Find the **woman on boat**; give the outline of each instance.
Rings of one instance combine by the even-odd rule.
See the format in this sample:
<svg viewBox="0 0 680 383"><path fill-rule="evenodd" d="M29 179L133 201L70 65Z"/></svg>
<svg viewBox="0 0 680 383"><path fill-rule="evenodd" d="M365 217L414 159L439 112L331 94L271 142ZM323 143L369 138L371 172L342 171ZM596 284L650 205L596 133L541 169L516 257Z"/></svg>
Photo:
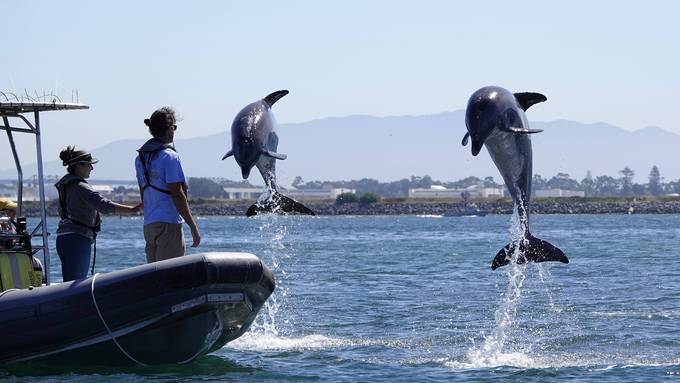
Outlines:
<svg viewBox="0 0 680 383"><path fill-rule="evenodd" d="M76 150L72 145L61 151L60 155L63 165L67 167L67 174L59 180L55 186L59 193L59 211L61 219L58 225L56 244L57 252L61 261L63 282L85 278L90 262L92 246L100 229L100 213L130 214L140 211L142 204L133 207L115 203L103 197L90 186L86 181L93 169L92 165L98 161L92 158L91 154L82 150Z"/></svg>

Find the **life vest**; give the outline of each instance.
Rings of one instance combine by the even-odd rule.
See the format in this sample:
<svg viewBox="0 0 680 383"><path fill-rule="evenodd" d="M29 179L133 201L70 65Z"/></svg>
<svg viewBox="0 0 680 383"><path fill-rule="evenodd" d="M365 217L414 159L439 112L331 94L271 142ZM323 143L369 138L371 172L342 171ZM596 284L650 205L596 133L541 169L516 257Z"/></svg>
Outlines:
<svg viewBox="0 0 680 383"><path fill-rule="evenodd" d="M73 177L65 182L56 184L55 186L58 190L60 207L60 219L66 219L75 224L90 229L93 233L93 237L96 239L97 233L101 231L101 217L98 211L96 213L95 222L94 226L79 221L70 216L67 205L67 191L72 184L80 182L88 183L84 179L77 177Z"/></svg>
<svg viewBox="0 0 680 383"><path fill-rule="evenodd" d="M150 179L149 170L151 166L152 161L158 152L163 149L169 149L173 151L176 151L172 145L168 144L164 144L156 147L150 150L144 150L143 151L144 147L138 150L138 154L143 171L145 182L145 184L141 186L141 191L142 197L145 190L149 187L155 190L165 194L170 195L170 191L165 189L160 188L152 184ZM146 160L145 158L145 154L148 153Z"/></svg>

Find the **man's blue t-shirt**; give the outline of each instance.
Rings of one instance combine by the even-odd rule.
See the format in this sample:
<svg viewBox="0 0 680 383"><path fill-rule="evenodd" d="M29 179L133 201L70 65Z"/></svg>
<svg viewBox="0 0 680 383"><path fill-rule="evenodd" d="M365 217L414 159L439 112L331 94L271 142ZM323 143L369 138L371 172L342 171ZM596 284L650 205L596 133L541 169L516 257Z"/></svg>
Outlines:
<svg viewBox="0 0 680 383"><path fill-rule="evenodd" d="M168 183L185 183L185 178L179 156L174 150L164 148L152 153L146 152L139 153L144 157L149 173L150 184L162 190L169 190ZM158 191L149 186L144 191L143 199L144 205L144 224L147 225L155 222L176 223L182 223L182 219L173 203L171 195ZM135 159L135 165L137 181L142 188L146 183L144 172L139 156ZM151 156L150 167L149 164L149 156Z"/></svg>

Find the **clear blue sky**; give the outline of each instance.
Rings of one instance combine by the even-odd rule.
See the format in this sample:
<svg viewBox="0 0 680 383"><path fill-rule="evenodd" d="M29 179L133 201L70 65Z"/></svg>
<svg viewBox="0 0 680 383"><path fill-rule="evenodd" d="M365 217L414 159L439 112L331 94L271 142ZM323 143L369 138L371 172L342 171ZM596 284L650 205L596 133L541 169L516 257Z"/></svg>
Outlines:
<svg viewBox="0 0 680 383"><path fill-rule="evenodd" d="M530 120L568 119L583 122L603 121L630 130L654 125L680 134L678 91L680 84L680 1L483 1L197 1L56 1L2 0L2 52L0 58L0 90L52 90L56 85L62 98L69 99L71 89L79 89L80 100L91 105L91 110L55 113L45 116L45 155L55 157L59 149L70 142L89 149L119 139L148 137L142 120L160 105L174 105L183 118L179 133L183 137L202 136L226 130L239 109L275 89L288 89L292 92L276 108L279 123L355 114L384 115L420 115L463 109L470 94L481 86L495 84L516 91L538 91L547 95L548 102L532 109Z"/></svg>

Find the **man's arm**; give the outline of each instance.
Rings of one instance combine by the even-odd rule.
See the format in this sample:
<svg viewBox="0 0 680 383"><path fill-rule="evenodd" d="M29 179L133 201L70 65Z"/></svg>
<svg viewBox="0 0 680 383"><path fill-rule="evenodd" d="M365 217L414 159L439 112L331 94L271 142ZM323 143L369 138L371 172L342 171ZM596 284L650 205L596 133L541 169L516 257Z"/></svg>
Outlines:
<svg viewBox="0 0 680 383"><path fill-rule="evenodd" d="M198 247L201 240L200 234L198 228L189 208L187 198L183 188L183 183L167 183L172 199L173 203L180 215L190 227L192 238L193 240L192 247Z"/></svg>

